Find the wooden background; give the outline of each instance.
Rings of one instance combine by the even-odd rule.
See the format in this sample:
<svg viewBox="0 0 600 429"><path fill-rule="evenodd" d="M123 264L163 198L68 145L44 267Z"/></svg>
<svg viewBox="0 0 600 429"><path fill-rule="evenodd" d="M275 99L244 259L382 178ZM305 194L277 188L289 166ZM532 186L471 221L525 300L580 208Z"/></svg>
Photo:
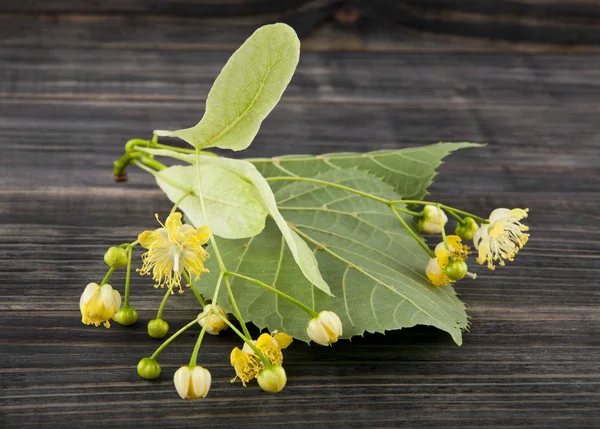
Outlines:
<svg viewBox="0 0 600 429"><path fill-rule="evenodd" d="M0 3L0 295L0 428L151 427L285 427L600 428L600 264L600 4L593 0L419 0L358 2L250 0L106 1L99 2L4 0ZM94 328L81 324L77 301L87 282L100 280L105 272L102 257L106 246L133 239L141 230L155 227L154 213L167 214L171 206L147 174L131 169L128 185L116 185L111 178L112 161L120 156L127 138L150 136L151 129L187 127L199 119L210 84L232 51L260 24L281 20L291 23L303 38L303 51L296 77L245 156L398 148L444 141L486 142L489 146L451 157L443 167L430 197L486 216L495 207L530 207L531 241L513 264L492 273L480 268L477 281L462 281L457 287L472 316L472 329L459 349L446 334L424 326L341 342L329 349L296 344L286 352L287 388L276 396L228 382L234 375L228 361L229 351L240 342L230 333L206 341L199 360L214 374L210 397L193 403L179 400L172 383L172 372L188 361L197 331L186 334L162 354L163 376L151 383L136 375L135 364L160 344L147 337L145 323L153 317L163 294L151 288L147 280L134 277L132 302L141 316L135 327ZM198 313L190 293L170 299L164 316L175 329Z"/></svg>

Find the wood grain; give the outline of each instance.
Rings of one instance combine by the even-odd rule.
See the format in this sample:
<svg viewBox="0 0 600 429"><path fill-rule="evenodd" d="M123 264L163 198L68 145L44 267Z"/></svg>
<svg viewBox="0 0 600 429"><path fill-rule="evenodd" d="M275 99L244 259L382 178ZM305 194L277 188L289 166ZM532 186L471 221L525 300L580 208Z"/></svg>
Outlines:
<svg viewBox="0 0 600 429"><path fill-rule="evenodd" d="M373 150L461 140L486 142L486 148L466 151L447 159L430 197L485 215L497 207L529 207L532 238L515 262L492 273L477 266L478 280L462 282L456 287L469 309L472 325L460 348L444 333L423 326L343 341L330 348L294 344L285 354L289 383L281 394L267 395L257 388L228 383L234 375L227 356L239 342L231 332L206 341L199 360L213 372L213 386L206 400L192 403L179 400L170 378L176 369L188 361L198 329L185 334L162 354L163 375L153 383L138 378L134 365L161 344L147 337L145 323L153 318L163 293L152 288L147 279L134 276L132 304L139 310L140 321L132 327L95 328L82 325L76 303L85 285L104 276L102 256L107 246L125 241L155 225L154 213L166 214L171 206L145 173L131 169L127 185L116 185L111 178L112 161L119 157L128 138L148 136L152 129L188 126L199 120L210 84L232 51L266 16L215 18L155 14L132 18L125 8L150 8L159 2L78 2L85 15L52 15L52 8L72 6L70 2L4 2L0 6L0 209L0 426L8 428L142 427L147 428L244 427L591 428L600 427L600 295L597 278L600 273L600 111L600 57L591 53L557 53L553 40L529 46L448 39L374 24L368 16L353 27L329 22L307 39L298 71L281 102L266 121L246 156ZM595 6L595 2L497 1L497 7L528 6L527 11L570 9L567 20ZM190 293L170 299L164 314L173 329L194 318L199 309ZM472 1L445 2L455 12L476 6ZM253 0L256 7L274 7L284 2ZM427 10L440 2L403 2ZM310 2L295 9L311 6L323 9L325 3ZM166 2L181 8L192 2ZM231 2L231 6L242 8L251 3ZM123 276L117 273L114 284L122 284ZM466 11L486 15L488 9ZM32 14L34 4L43 14Z"/></svg>

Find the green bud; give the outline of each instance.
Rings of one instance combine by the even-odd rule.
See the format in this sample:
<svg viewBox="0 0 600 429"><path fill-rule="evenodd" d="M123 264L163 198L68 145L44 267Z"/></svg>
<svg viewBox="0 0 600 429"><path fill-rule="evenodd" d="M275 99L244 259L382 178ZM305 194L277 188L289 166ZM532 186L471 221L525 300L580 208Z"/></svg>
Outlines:
<svg viewBox="0 0 600 429"><path fill-rule="evenodd" d="M167 334L169 330L169 324L162 319L154 319L149 321L147 326L148 330L148 334L152 337L157 339L164 338Z"/></svg>
<svg viewBox="0 0 600 429"><path fill-rule="evenodd" d="M104 256L104 261L109 267L114 268L119 268L127 265L128 259L127 251L122 248L113 246L109 248L106 252Z"/></svg>
<svg viewBox="0 0 600 429"><path fill-rule="evenodd" d="M445 270L447 277L452 280L455 281L462 279L466 274L468 270L467 264L463 261L460 260L450 261Z"/></svg>
<svg viewBox="0 0 600 429"><path fill-rule="evenodd" d="M150 380L155 379L160 375L161 371L161 367L159 363L154 359L145 357L147 358L142 358L139 362L137 366L137 371L140 376L146 379Z"/></svg>
<svg viewBox="0 0 600 429"><path fill-rule="evenodd" d="M126 326L133 325L138 319L138 314L136 309L132 307L123 307L113 316L113 320L117 321L121 325Z"/></svg>
<svg viewBox="0 0 600 429"><path fill-rule="evenodd" d="M457 235L464 240L472 240L475 233L479 227L477 223L474 219L470 217L465 217L463 221L456 226L455 233Z"/></svg>
<svg viewBox="0 0 600 429"><path fill-rule="evenodd" d="M287 377L285 372L282 366L277 365L265 368L258 374L257 379L259 385L263 390L268 392L275 393L281 391L284 387L287 381Z"/></svg>

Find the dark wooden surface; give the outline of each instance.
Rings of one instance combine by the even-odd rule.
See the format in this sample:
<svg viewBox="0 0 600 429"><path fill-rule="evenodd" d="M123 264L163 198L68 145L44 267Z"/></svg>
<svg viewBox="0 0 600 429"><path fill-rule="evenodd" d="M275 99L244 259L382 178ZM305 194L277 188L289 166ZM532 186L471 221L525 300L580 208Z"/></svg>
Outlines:
<svg viewBox="0 0 600 429"><path fill-rule="evenodd" d="M160 10L136 16L142 2L81 2L81 10L69 2L4 1L0 7L0 258L0 428L132 427L383 427L600 428L600 229L600 60L597 43L565 44L532 40L512 45L507 34L497 33L495 39L436 34L434 27L422 32L382 17L390 9L360 9L355 21L355 1L344 10L327 2L297 2L289 11L267 9L280 2L256 1L251 15L239 1L225 20ZM199 360L212 371L213 383L209 398L195 402L180 401L171 382L174 370L188 361L196 331L185 335L162 354L163 376L151 383L136 375L135 364L160 344L146 337L145 323L154 316L162 295L144 279L134 277L132 304L139 309L140 321L134 327L93 328L81 324L77 300L88 281L99 281L104 273L102 255L106 246L122 242L155 225L154 213L166 214L171 206L146 174L133 170L125 187L112 183L111 168L128 137L148 137L151 129L190 126L201 116L204 98L211 83L231 52L259 25L284 15L308 33L298 71L278 108L268 118L247 156L368 150L428 144L442 140L487 142L489 146L451 157L432 189L432 197L484 215L497 207L530 207L531 241L514 263L493 273L477 268L480 278L457 285L462 299L468 304L473 326L459 349L445 333L423 327L343 341L328 349L295 344L285 353L289 384L278 396L228 383L234 374L228 362L229 351L240 342L230 333L206 341ZM590 20L577 21L579 12L591 19L598 10L596 1L496 1L497 5L523 5L509 13L524 15L542 7L591 36ZM164 317L178 328L197 313L191 293L170 300ZM444 2L455 13L463 13L477 2ZM427 9L441 2L423 1L418 7ZM417 1L394 2L413 9ZM484 15L490 10L481 8L466 12ZM181 8L189 2L169 2Z"/></svg>

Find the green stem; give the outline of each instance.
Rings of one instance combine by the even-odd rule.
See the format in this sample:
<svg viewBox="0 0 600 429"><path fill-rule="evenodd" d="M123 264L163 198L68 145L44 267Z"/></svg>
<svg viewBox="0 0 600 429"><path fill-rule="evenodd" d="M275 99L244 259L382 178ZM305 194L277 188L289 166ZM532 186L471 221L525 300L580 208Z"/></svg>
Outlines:
<svg viewBox="0 0 600 429"><path fill-rule="evenodd" d="M212 300L212 304L217 305L218 295L222 279L224 274L227 270L221 256L214 236L211 230L210 232L210 240L214 254L217 260L220 270L220 275ZM201 185L200 166L200 151L199 147L196 151L196 161L197 191L197 195L199 198L204 219L208 225L208 218L204 202Z"/></svg>
<svg viewBox="0 0 600 429"><path fill-rule="evenodd" d="M456 219L459 224L461 224L463 223L463 219L451 210L447 210L450 215Z"/></svg>
<svg viewBox="0 0 600 429"><path fill-rule="evenodd" d="M152 168L155 170L160 171L166 169L167 167L163 164L147 155L143 155L143 156L139 158L139 161L147 166Z"/></svg>
<svg viewBox="0 0 600 429"><path fill-rule="evenodd" d="M151 359L156 359L165 348L173 341L184 332L192 326L198 322L198 319L194 319L194 320L190 322L175 333L170 337L160 346L157 349L150 358Z"/></svg>
<svg viewBox="0 0 600 429"><path fill-rule="evenodd" d="M413 230L399 214L397 211L397 207L391 206L389 207L407 231L417 242L429 255L431 257L435 257L434 253L427 245Z"/></svg>
<svg viewBox="0 0 600 429"><path fill-rule="evenodd" d="M179 198L175 203L170 212L170 214L173 214L177 209L181 202L187 197L193 193L193 191L189 190L191 191L188 191Z"/></svg>
<svg viewBox="0 0 600 429"><path fill-rule="evenodd" d="M306 312L312 317L316 317L319 315L316 311L292 297L277 289L257 279L250 277L234 272L226 272L226 275L229 275L240 278L255 284L280 296L299 307Z"/></svg>
<svg viewBox="0 0 600 429"><path fill-rule="evenodd" d="M261 360L266 368L272 366L270 362L257 346L254 344L249 336L247 337L241 332L225 317L220 314L217 314L221 319L225 323L250 347Z"/></svg>
<svg viewBox="0 0 600 429"><path fill-rule="evenodd" d="M158 172L148 167L142 163L136 160L137 161L133 161L133 164L140 168L156 177Z"/></svg>
<svg viewBox="0 0 600 429"><path fill-rule="evenodd" d="M229 298L231 303L234 310L234 313L240 324L246 336L250 338L250 334L240 312L234 297L231 286L229 280L225 274L224 278L228 293Z"/></svg>
<svg viewBox="0 0 600 429"><path fill-rule="evenodd" d="M439 205L439 207L445 210L466 216L471 217L476 220L483 223L489 223L488 220L480 217L471 213L461 210L442 204L428 201L414 200L394 200L389 203L393 205L398 204L404 204L427 205Z"/></svg>
<svg viewBox="0 0 600 429"><path fill-rule="evenodd" d="M157 313L156 319L161 319L162 317L163 311L167 301L170 295L173 293L171 289L169 288L167 288L167 290L162 300Z"/></svg>
<svg viewBox="0 0 600 429"><path fill-rule="evenodd" d="M350 192L379 202L388 205L390 204L390 200L384 199L362 191L342 185L317 179L301 177L279 176L274 177L266 177L267 182L274 181L298 181L314 183L332 187Z"/></svg>
<svg viewBox="0 0 600 429"><path fill-rule="evenodd" d="M129 307L130 287L131 274L132 256L133 248L134 247L130 246L127 249L127 267L125 283L125 288L124 307Z"/></svg>
<svg viewBox="0 0 600 429"><path fill-rule="evenodd" d="M207 305L201 294L194 288L192 281L187 271L183 271L183 274L189 284L192 291L202 307L204 308Z"/></svg>
<svg viewBox="0 0 600 429"><path fill-rule="evenodd" d="M116 268L112 267L111 267L106 274L101 283L100 286L107 284L113 272L114 272Z"/></svg>
<svg viewBox="0 0 600 429"><path fill-rule="evenodd" d="M445 249L449 251L449 248L445 231L445 226L443 225L441 225L441 233ZM438 203L437 205L436 203L438 213L438 217L440 220L441 222L442 216L442 212L440 206L442 206Z"/></svg>
<svg viewBox="0 0 600 429"><path fill-rule="evenodd" d="M193 352L190 358L189 367L193 368L196 365L198 353L199 353L201 344L206 331L206 329L209 323L207 321L202 328L193 350ZM210 318L213 313L210 310L209 313L205 316L209 318Z"/></svg>

